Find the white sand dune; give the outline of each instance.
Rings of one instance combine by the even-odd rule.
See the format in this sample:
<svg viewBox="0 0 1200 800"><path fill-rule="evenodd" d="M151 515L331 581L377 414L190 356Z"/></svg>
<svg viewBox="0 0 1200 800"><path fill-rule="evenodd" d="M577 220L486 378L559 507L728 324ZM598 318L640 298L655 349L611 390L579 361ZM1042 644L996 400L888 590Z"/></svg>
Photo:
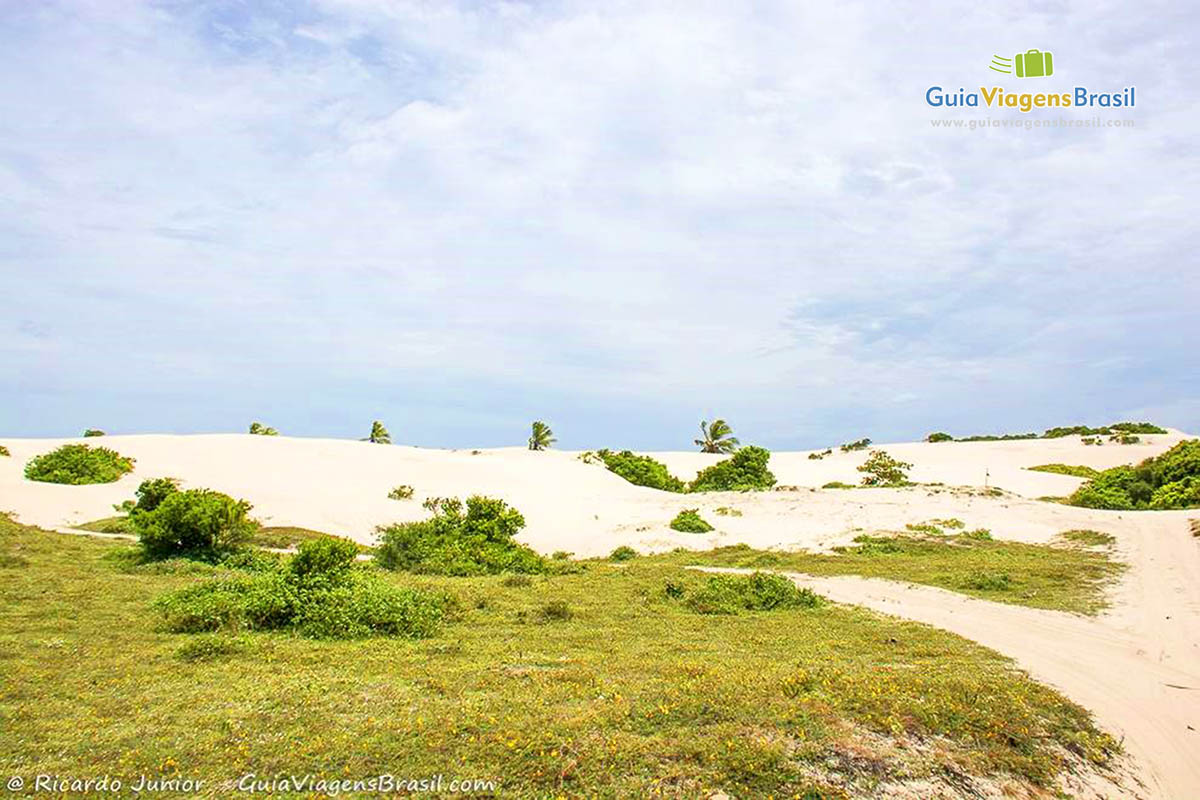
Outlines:
<svg viewBox="0 0 1200 800"><path fill-rule="evenodd" d="M1078 437L1001 442L875 445L914 465L911 478L929 485L901 489L819 490L828 481L858 482L866 452L835 453L814 461L804 452L774 453L770 466L786 491L680 496L637 487L570 452L530 452L524 449L436 450L335 440L241 435L113 436L87 442L107 446L137 459L135 472L115 484L74 487L29 482L21 475L25 461L71 440L0 439L13 455L0 459L0 510L14 512L21 521L46 527L66 526L106 516L146 478L170 475L189 487L214 488L254 503L254 514L266 524L300 526L372 542L376 525L423 518L422 498L477 493L501 497L520 509L528 523L520 539L544 553L562 549L583 556L603 554L622 544L645 551L739 543L768 547L821 549L850 540L861 530L887 530L934 518L958 517L970 527L988 527L997 538L1041 542L1071 528L1091 528L1116 535L1119 554L1131 567L1114 593L1114 608L1097 619L993 604L927 588L850 578L812 580L813 585L837 600L857 603L944 627L1010 655L1029 671L1095 712L1100 722L1125 740L1146 786L1128 796L1182 799L1200 797L1200 541L1186 531L1193 512L1119 512L1090 510L1037 501L1038 496L1068 494L1081 480L1026 469L1044 463L1082 464L1102 468L1139 461L1189 437L1176 431L1144 438L1141 445L1084 446ZM671 531L666 524L683 507L696 507L718 530L702 536ZM686 478L722 457L693 453L655 453L678 476ZM385 496L398 483L415 487L415 500L394 502ZM717 516L720 506L736 508L743 516ZM1004 489L998 497L980 492L983 485Z"/></svg>

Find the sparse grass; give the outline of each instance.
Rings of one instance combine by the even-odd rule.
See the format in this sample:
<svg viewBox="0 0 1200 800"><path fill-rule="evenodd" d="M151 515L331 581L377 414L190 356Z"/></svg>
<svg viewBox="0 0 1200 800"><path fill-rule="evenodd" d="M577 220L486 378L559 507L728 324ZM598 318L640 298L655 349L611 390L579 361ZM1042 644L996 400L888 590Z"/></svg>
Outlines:
<svg viewBox="0 0 1200 800"><path fill-rule="evenodd" d="M279 549L296 549L302 542L327 538L343 539L347 537L339 537L332 534L294 526L267 526L258 528L249 541L252 546ZM373 549L361 544L355 543L360 552L369 552Z"/></svg>
<svg viewBox="0 0 1200 800"><path fill-rule="evenodd" d="M127 515L117 515L71 526L78 530L100 533L113 534L135 534L130 520Z"/></svg>
<svg viewBox="0 0 1200 800"><path fill-rule="evenodd" d="M257 633L239 638L166 633L146 611L152 598L208 579L195 575L117 570L104 554L129 549L105 540L55 535L0 520L0 555L22 563L0 578L0 657L3 661L1 774L114 775L128 783L139 774L205 778L200 797L228 797L220 782L246 774L431 775L496 779L503 797L708 797L721 790L736 798L869 796L880 781L943 780L945 775L995 777L1022 794L1044 794L1064 765L1104 764L1118 745L1096 729L1084 710L1030 679L994 652L934 628L835 605L730 615L698 615L663 590L669 580L688 595L709 578L642 558L619 569L594 560L580 573L536 579L530 587L506 588L501 576L467 578L381 573L393 585L450 592L459 598L462 615L434 638L316 641L282 633ZM558 602L572 614L535 625Z"/></svg>
<svg viewBox="0 0 1200 800"><path fill-rule="evenodd" d="M1107 605L1103 589L1123 571L1124 565L1111 559L1108 554L1074 547L1059 547L993 540L985 529L950 536L929 524L909 526L920 536L898 534L860 535L853 545L831 555L803 552L762 551L741 544L707 551L679 551L648 557L654 563L735 567L799 572L816 575L856 575L893 579L938 587L1000 602L1094 615ZM980 580L980 575L1007 575L1006 582Z"/></svg>
<svg viewBox="0 0 1200 800"><path fill-rule="evenodd" d="M1059 535L1060 539L1069 543L1091 547L1112 547L1116 542L1116 537L1110 534L1088 529L1080 529L1066 531Z"/></svg>
<svg viewBox="0 0 1200 800"><path fill-rule="evenodd" d="M1034 471L1065 475L1086 479L1090 479L1096 477L1100 471L1090 467L1081 465L1070 465L1058 463L1052 463L1037 466L1027 467L1028 471Z"/></svg>

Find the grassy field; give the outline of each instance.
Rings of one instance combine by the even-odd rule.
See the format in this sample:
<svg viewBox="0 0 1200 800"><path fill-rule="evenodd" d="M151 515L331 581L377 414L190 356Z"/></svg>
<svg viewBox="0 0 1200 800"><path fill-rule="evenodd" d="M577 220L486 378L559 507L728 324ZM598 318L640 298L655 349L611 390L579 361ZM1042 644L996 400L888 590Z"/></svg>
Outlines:
<svg viewBox="0 0 1200 800"><path fill-rule="evenodd" d="M331 536L331 534L293 526L260 526L250 541L253 546L278 549L293 549L305 541ZM72 526L79 530L111 534L117 533L135 535L135 531L127 515L120 515L100 519ZM369 552L371 548L359 544L360 551Z"/></svg>
<svg viewBox="0 0 1200 800"><path fill-rule="evenodd" d="M915 530L897 534L863 535L855 545L835 554L765 551L738 545L706 551L677 551L647 558L657 564L721 566L800 572L816 575L854 575L893 579L934 586L995 601L1092 615L1106 606L1105 589L1126 567L1112 559L1107 549L1093 549L1113 544L1110 536L1088 531L1064 532L1056 546L993 540L970 532L950 534L932 525L915 525Z"/></svg>
<svg viewBox="0 0 1200 800"><path fill-rule="evenodd" d="M832 798L867 795L880 783L930 780L962 788L984 781L1048 788L1061 769L1102 766L1117 745L1094 727L1085 711L1021 674L999 655L936 629L836 606L719 616L698 615L670 595L709 579L668 563L639 558L623 566L588 561L578 573L548 577L424 578L389 574L389 580L448 590L462 610L434 639L319 642L281 633L186 635L164 633L148 605L156 595L201 580L215 569L207 565L147 564L117 557L127 544L40 532L0 520L0 774L116 775L129 782L138 775L205 780L200 795L228 796L222 781L290 773L359 780L383 772L399 776L491 779L505 797L706 797L721 789L736 797Z"/></svg>

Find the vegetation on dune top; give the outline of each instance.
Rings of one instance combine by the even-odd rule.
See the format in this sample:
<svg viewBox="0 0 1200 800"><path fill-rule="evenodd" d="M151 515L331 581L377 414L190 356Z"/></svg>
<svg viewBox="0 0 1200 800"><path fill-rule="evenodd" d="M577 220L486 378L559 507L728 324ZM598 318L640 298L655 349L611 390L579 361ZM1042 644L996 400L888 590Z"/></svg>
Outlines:
<svg viewBox="0 0 1200 800"><path fill-rule="evenodd" d="M891 487L908 485L907 471L914 466L910 463L897 460L884 451L880 450L873 450L863 464L855 468L864 474L862 481L862 486L881 487Z"/></svg>
<svg viewBox="0 0 1200 800"><path fill-rule="evenodd" d="M1146 459L1134 466L1120 466L1105 470L1094 476L1074 492L1066 501L1072 505L1101 509L1126 510L1200 508L1200 440L1183 440L1164 453Z"/></svg>
<svg viewBox="0 0 1200 800"><path fill-rule="evenodd" d="M1099 475L1099 471L1091 467L1080 465L1070 465L1059 463L1045 464L1026 468L1031 471L1036 471L1088 479L1093 478Z"/></svg>
<svg viewBox="0 0 1200 800"><path fill-rule="evenodd" d="M665 465L649 456L639 455L627 450L615 452L602 448L594 453L608 469L633 484L659 490L679 493L687 491L686 483L671 474ZM589 461L592 453L586 453L582 455L585 461Z"/></svg>
<svg viewBox="0 0 1200 800"><path fill-rule="evenodd" d="M250 424L248 432L253 435L276 436L280 433L274 428L255 421Z"/></svg>
<svg viewBox="0 0 1200 800"><path fill-rule="evenodd" d="M10 457L10 453L7 447L3 445L0 445L0 456L5 457Z"/></svg>
<svg viewBox="0 0 1200 800"><path fill-rule="evenodd" d="M549 448L557 441L550 426L542 421L534 421L531 426L531 435L528 441L528 449L535 451L541 451Z"/></svg>
<svg viewBox="0 0 1200 800"><path fill-rule="evenodd" d="M739 440L732 435L733 431L730 425L723 419L715 419L710 423L706 421L700 421L701 438L694 440L694 444L700 447L701 452L723 454L735 452L740 445Z"/></svg>
<svg viewBox="0 0 1200 800"><path fill-rule="evenodd" d="M84 438L98 437L106 435L104 431L99 429L86 429L82 434Z"/></svg>
<svg viewBox="0 0 1200 800"><path fill-rule="evenodd" d="M1087 437L1108 436L1114 441L1124 444L1134 444L1141 440L1134 434L1167 434L1168 430L1149 422L1118 422L1106 426L1092 427L1084 425L1062 426L1048 429L1041 434L1034 433L974 435L958 438L942 432L932 433L925 440L930 442L953 441L965 442L996 441L1063 438L1069 436L1083 436Z"/></svg>
<svg viewBox="0 0 1200 800"><path fill-rule="evenodd" d="M749 491L769 489L777 483L776 478L767 466L771 453L763 447L747 446L740 449L729 458L701 470L688 487L689 492L728 491Z"/></svg>
<svg viewBox="0 0 1200 800"><path fill-rule="evenodd" d="M82 444L67 444L49 453L33 457L25 466L24 475L28 480L73 485L108 483L114 482L133 470L135 459L119 455L115 450Z"/></svg>
<svg viewBox="0 0 1200 800"><path fill-rule="evenodd" d="M386 444L390 445L392 442L391 435L382 422L377 420L372 423L372 427L369 435L362 440L377 444Z"/></svg>
<svg viewBox="0 0 1200 800"><path fill-rule="evenodd" d="M871 795L882 782L919 796L992 781L1022 795L1053 794L1057 775L1103 764L1119 749L1083 709L1035 682L998 654L931 627L831 604L779 608L773 584L746 593L767 610L749 610L738 598L738 614L698 614L690 598L703 597L711 577L641 558L620 565L590 562L585 571L510 585L505 575L470 579L375 572L371 603L348 606L350 595L338 588L371 573L346 564L349 552L308 561L338 568L332 581L281 562L261 572L191 562L196 572L139 569L134 578L107 556L128 549L105 540L59 536L0 520L0 637L6 690L0 698L8 754L15 763L89 775L97 763L114 765L114 775L155 774L175 762L219 793L220 780L284 763L290 773L373 775L381 763L397 775L455 774L496 778L503 796L842 798ZM407 609L395 630L369 641L319 642L328 621L378 622L374 609ZM245 633L278 623L294 606L264 600L328 594L327 613L292 617L278 633ZM164 624L222 630L183 635L164 630ZM152 597L192 591L146 613ZM417 594L375 601L383 591Z"/></svg>

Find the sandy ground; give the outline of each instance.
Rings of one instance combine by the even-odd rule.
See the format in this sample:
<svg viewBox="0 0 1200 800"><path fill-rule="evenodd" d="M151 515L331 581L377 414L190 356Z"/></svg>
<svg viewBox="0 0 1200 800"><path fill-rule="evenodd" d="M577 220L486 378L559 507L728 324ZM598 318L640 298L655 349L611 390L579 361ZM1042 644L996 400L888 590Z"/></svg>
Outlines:
<svg viewBox="0 0 1200 800"><path fill-rule="evenodd" d="M184 486L214 488L254 503L254 515L268 525L295 525L372 542L376 525L423 518L422 498L480 493L504 498L524 513L528 526L519 538L544 553L563 550L582 556L605 554L620 544L651 552L681 546L700 548L743 542L759 547L824 549L850 540L860 531L894 529L933 518L959 517L970 527L988 527L995 537L1041 543L1071 528L1091 528L1116 535L1119 557L1132 567L1115 590L1113 609L1097 619L996 604L930 588L855 578L801 579L835 600L861 604L949 629L1015 658L1021 666L1091 710L1106 728L1123 737L1146 786L1134 796L1188 800L1200 797L1200 542L1189 534L1187 520L1197 512L1113 512L1073 508L1035 500L1039 496L1068 494L1082 481L1070 477L1029 471L1026 467L1053 462L1105 467L1134 462L1163 451L1187 436L1176 431L1133 445L1084 446L1079 438L981 443L911 443L876 445L913 464L912 479L929 485L901 489L819 490L828 481L858 482L866 452L839 453L812 461L806 452L774 453L770 464L784 491L678 496L634 486L569 452L530 452L523 449L437 450L337 440L239 435L115 436L89 440L138 459L134 473L114 484L74 487L26 482L21 471L28 458L73 440L0 439L13 455L0 459L0 507L24 522L54 529L114 514L111 506L131 497L141 479L165 476L180 478ZM702 536L671 531L666 523L684 507L696 507L718 530ZM676 474L685 479L721 457L692 453L656 453ZM393 502L386 493L400 483L415 487L414 500ZM743 516L717 516L721 505L739 510ZM997 497L979 491L985 485L1005 490Z"/></svg>

